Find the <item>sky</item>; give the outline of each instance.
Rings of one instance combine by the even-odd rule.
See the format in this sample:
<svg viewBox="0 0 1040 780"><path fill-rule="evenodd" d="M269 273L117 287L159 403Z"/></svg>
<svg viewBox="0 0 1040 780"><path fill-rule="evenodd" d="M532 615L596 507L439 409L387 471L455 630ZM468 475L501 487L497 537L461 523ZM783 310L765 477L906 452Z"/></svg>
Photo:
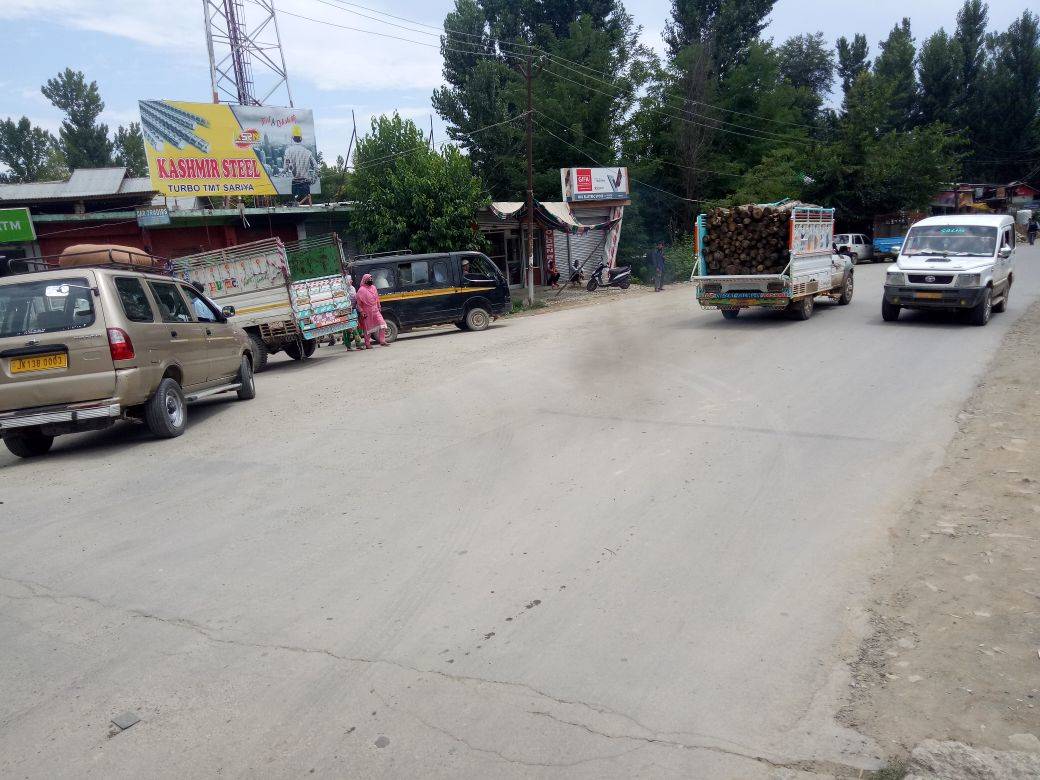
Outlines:
<svg viewBox="0 0 1040 780"><path fill-rule="evenodd" d="M5 66L0 72L0 117L23 115L56 133L61 117L40 92L40 85L66 67L82 70L89 80L96 80L107 107L102 118L112 128L138 119L138 99L210 100L210 89L201 0L2 0L6 33L4 37ZM405 31L356 15L373 13L355 7L349 11L332 0L276 0L279 25L295 106L314 109L319 147L328 160L346 152L355 116L360 133L368 129L373 116L395 110L427 129L432 121L436 141L446 140L443 124L431 108L430 95L442 82L436 30L413 25L432 34ZM802 32L822 31L829 42L860 32L866 34L874 56L878 43L901 17L909 16L918 43L941 26L952 31L960 0L829 0L778 0L765 34L778 42ZM350 0L361 5L434 27L440 26L455 0ZM643 29L643 41L661 52L661 32L668 15L671 0L629 0L626 7ZM1002 30L1032 4L1023 0L989 0L991 28ZM294 14L426 43L422 45L303 20ZM284 105L289 101L282 92L268 102Z"/></svg>

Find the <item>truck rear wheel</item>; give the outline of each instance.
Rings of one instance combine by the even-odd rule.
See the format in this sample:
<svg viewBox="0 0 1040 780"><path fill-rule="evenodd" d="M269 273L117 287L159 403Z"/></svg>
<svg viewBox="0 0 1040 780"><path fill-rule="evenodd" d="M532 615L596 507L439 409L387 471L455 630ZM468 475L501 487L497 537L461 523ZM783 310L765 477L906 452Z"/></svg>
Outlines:
<svg viewBox="0 0 1040 780"><path fill-rule="evenodd" d="M791 304L791 311L795 319L802 321L810 319L814 310L814 298L811 294L804 297L796 301Z"/></svg>
<svg viewBox="0 0 1040 780"><path fill-rule="evenodd" d="M266 346L258 334L250 333L249 337L251 345L251 350L253 354L253 364L254 372L261 372L266 368L268 361L269 354Z"/></svg>
<svg viewBox="0 0 1040 780"><path fill-rule="evenodd" d="M317 348L317 344L315 340L303 340L302 345L297 341L289 342L284 346L284 350L289 357L299 362L312 356Z"/></svg>
<svg viewBox="0 0 1040 780"><path fill-rule="evenodd" d="M897 304L893 304L886 300L882 300L882 317L885 322L889 322L896 321L900 315L901 307Z"/></svg>
<svg viewBox="0 0 1040 780"><path fill-rule="evenodd" d="M740 310L736 308L731 309L723 309L721 310L723 318L730 320L735 319L738 317Z"/></svg>

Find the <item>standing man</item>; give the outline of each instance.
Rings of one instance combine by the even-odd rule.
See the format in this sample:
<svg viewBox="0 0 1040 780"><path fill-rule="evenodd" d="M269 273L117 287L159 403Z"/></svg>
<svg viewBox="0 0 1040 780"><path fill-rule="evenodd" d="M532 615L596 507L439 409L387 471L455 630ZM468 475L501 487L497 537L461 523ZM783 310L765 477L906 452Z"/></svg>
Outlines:
<svg viewBox="0 0 1040 780"><path fill-rule="evenodd" d="M1040 231L1040 223L1037 218L1036 212L1034 211L1027 224L1027 236L1030 245L1034 245L1038 231Z"/></svg>
<svg viewBox="0 0 1040 780"><path fill-rule="evenodd" d="M662 291L665 266L664 246L663 242L658 242L655 248L650 251L648 259L649 263L654 273L655 291Z"/></svg>
<svg viewBox="0 0 1040 780"><path fill-rule="evenodd" d="M291 130L292 140L284 151L283 170L292 177L291 194L298 204L311 205L311 185L316 179L318 168L317 160L309 149L303 145L302 130L299 125L294 125Z"/></svg>

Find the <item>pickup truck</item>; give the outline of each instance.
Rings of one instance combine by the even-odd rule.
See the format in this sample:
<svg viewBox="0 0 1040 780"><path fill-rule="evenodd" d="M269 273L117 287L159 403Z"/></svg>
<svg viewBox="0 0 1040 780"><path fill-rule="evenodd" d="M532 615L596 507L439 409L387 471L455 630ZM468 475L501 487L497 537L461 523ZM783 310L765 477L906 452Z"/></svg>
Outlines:
<svg viewBox="0 0 1040 780"><path fill-rule="evenodd" d="M780 262L783 266L779 273L712 273L704 249L710 242L708 221L705 214L698 216L695 238L696 257L691 281L695 283L698 302L703 308L720 310L726 319L735 319L743 308L761 308L788 311L800 320L808 320L814 311L815 299L819 296L828 296L844 306L851 301L854 289L853 260L847 255L833 253L834 209L781 201L777 204L764 204L759 209L782 209L789 213L785 235L785 254ZM740 243L754 242L760 234L750 225L744 228L748 238ZM726 266L728 257L713 264Z"/></svg>
<svg viewBox="0 0 1040 780"><path fill-rule="evenodd" d="M873 241L874 257L879 258L884 258L890 260L894 260L899 254L902 244L905 239L905 235L899 236L880 238L875 238Z"/></svg>

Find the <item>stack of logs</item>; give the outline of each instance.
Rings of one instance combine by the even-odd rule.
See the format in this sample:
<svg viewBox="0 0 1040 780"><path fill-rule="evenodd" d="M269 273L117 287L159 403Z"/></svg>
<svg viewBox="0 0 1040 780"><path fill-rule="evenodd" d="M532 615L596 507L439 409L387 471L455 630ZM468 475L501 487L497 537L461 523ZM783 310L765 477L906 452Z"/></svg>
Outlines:
<svg viewBox="0 0 1040 780"><path fill-rule="evenodd" d="M778 206L743 205L731 208L716 208L706 214L707 228L702 248L710 275L779 274L787 267L788 261L790 207Z"/></svg>

